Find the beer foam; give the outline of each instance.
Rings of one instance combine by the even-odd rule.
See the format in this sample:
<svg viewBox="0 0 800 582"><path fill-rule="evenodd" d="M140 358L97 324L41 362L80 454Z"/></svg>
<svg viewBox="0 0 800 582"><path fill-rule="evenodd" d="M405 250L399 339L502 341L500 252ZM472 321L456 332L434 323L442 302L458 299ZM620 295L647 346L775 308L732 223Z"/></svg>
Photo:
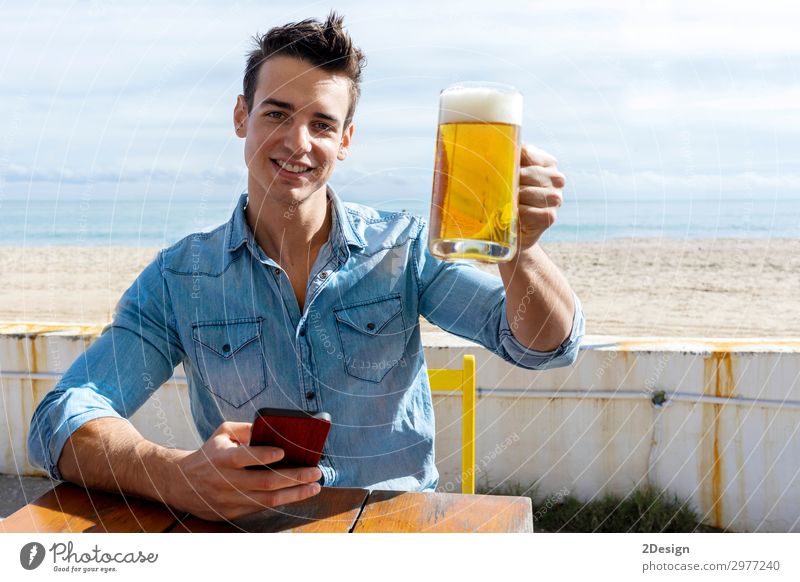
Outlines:
<svg viewBox="0 0 800 582"><path fill-rule="evenodd" d="M480 121L511 124L521 126L522 122L522 95L516 92L510 93L500 92L487 87L461 87L457 86L446 90L440 96L440 114L439 123L479 122Z"/></svg>

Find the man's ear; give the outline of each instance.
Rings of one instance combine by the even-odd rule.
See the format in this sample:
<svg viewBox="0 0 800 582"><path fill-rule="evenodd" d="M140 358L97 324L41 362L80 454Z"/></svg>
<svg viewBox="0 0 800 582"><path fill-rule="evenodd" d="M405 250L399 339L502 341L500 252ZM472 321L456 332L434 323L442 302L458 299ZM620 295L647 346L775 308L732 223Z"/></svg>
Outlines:
<svg viewBox="0 0 800 582"><path fill-rule="evenodd" d="M239 95L235 106L233 116L235 132L238 137L242 138L246 138L246 133L248 115L246 101L243 95Z"/></svg>
<svg viewBox="0 0 800 582"><path fill-rule="evenodd" d="M337 155L337 159L341 161L346 159L347 155L348 155L354 129L352 122L344 132L342 138L341 144Z"/></svg>

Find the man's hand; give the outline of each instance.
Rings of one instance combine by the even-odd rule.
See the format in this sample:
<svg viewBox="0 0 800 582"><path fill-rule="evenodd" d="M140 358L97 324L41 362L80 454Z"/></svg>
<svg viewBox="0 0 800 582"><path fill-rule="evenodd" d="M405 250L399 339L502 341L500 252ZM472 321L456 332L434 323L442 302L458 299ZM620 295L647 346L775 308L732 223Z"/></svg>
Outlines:
<svg viewBox="0 0 800 582"><path fill-rule="evenodd" d="M557 170L557 160L548 153L529 144L523 144L521 150L521 159L519 183L519 250L523 251L535 245L545 231L555 222L557 211L562 202L562 191L565 185L565 177Z"/></svg>
<svg viewBox="0 0 800 582"><path fill-rule="evenodd" d="M548 352L557 349L570 334L575 310L571 289L563 275L547 256L541 246L537 244L543 233L555 222L557 210L561 204L565 177L557 169L557 161L553 156L531 145L524 144L522 148L519 187L519 228L518 251L510 261L497 264L506 292L506 317L513 335L522 345L533 350Z"/></svg>
<svg viewBox="0 0 800 582"><path fill-rule="evenodd" d="M320 486L316 483L321 477L321 471L316 467L270 470L246 470L247 466L269 464L280 460L284 454L281 448L248 445L252 428L252 423L224 422L199 450L189 453L177 462L180 475L168 497L172 506L202 518L215 521L234 519L266 508L302 500L320 492Z"/></svg>

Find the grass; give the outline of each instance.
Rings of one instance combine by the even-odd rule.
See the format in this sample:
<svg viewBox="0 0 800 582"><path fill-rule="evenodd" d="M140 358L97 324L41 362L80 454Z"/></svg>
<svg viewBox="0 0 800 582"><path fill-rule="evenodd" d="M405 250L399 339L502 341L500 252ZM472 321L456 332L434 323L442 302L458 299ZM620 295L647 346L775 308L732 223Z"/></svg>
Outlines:
<svg viewBox="0 0 800 582"><path fill-rule="evenodd" d="M687 502L683 502L674 495L649 487L638 489L624 497L607 495L585 503L570 495L564 490L550 495L543 500L537 493L538 487L534 485L525 489L520 484L493 488L487 487L479 488L478 492L486 494L527 496L531 498L533 506L534 531L561 532L629 532L633 533L718 532L723 531L701 523L700 519Z"/></svg>

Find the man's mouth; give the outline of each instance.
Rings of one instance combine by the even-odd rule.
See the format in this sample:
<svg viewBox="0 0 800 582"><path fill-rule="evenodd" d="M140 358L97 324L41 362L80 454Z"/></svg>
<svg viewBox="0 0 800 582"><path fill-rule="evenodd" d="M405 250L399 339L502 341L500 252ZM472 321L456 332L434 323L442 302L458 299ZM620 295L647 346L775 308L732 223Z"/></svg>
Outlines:
<svg viewBox="0 0 800 582"><path fill-rule="evenodd" d="M271 159L271 162L280 170L296 175L300 175L305 174L311 172L314 168L305 165L292 163L283 160Z"/></svg>

